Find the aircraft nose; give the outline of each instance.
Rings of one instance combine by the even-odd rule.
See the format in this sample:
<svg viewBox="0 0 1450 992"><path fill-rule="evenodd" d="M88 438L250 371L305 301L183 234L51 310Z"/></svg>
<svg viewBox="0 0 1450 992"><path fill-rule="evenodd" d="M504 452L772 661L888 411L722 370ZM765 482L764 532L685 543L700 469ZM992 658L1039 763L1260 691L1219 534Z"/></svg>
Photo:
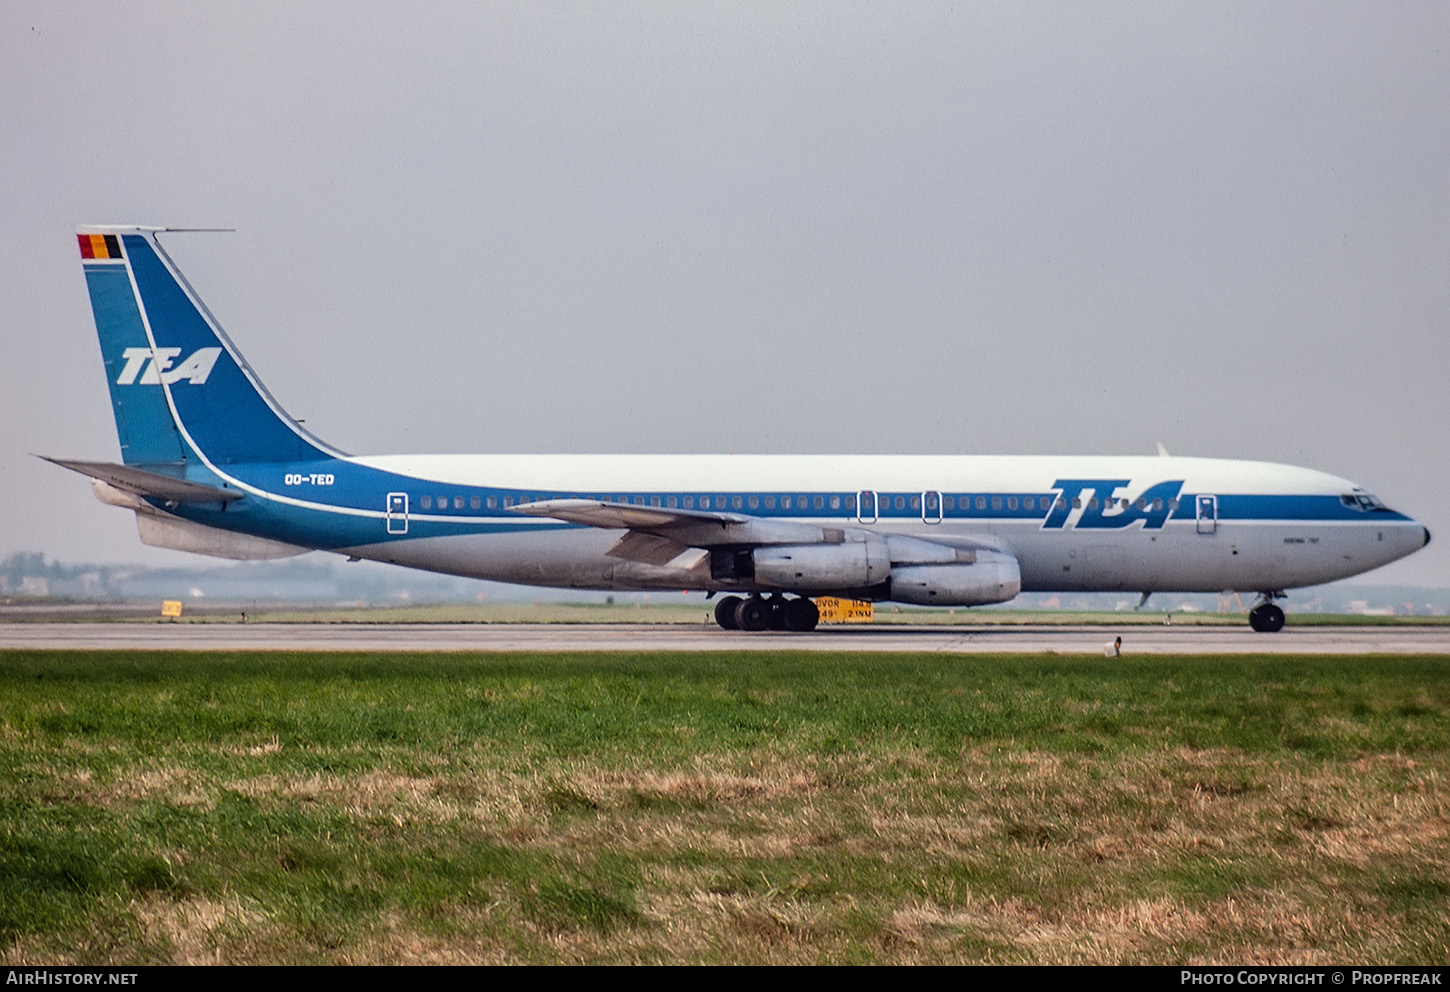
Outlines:
<svg viewBox="0 0 1450 992"><path fill-rule="evenodd" d="M1428 528L1422 528L1424 534L1422 547L1427 546L1431 540L1431 535Z"/></svg>

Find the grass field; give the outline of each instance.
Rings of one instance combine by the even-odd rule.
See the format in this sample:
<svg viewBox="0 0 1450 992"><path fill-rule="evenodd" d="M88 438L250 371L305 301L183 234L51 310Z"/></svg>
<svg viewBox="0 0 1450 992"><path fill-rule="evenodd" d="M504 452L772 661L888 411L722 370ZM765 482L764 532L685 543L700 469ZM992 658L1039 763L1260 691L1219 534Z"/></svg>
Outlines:
<svg viewBox="0 0 1450 992"><path fill-rule="evenodd" d="M801 654L463 655L164 654L0 652L0 962L25 963L621 962L1442 963L1450 959L1450 658L1163 658L1150 660Z"/></svg>

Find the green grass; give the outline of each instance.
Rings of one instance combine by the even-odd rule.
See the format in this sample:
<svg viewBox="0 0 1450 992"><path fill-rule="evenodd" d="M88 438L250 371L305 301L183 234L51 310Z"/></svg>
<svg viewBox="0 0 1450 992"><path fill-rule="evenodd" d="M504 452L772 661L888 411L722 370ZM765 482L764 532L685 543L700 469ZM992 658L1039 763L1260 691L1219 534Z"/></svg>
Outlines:
<svg viewBox="0 0 1450 992"><path fill-rule="evenodd" d="M6 963L325 962L881 962L1432 962L1450 959L1450 802L1450 658L1188 657L1113 661L1036 657L715 653L620 655L172 654L0 652L0 959Z"/></svg>

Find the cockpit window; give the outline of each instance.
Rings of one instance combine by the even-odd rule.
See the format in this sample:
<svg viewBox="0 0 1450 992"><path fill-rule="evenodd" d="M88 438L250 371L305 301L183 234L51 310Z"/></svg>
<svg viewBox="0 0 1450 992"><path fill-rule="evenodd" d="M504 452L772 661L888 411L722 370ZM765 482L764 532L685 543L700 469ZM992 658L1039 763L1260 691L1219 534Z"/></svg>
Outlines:
<svg viewBox="0 0 1450 992"><path fill-rule="evenodd" d="M1371 494L1360 492L1341 495L1341 502L1344 506L1366 512L1376 510L1386 509L1386 505L1376 497Z"/></svg>

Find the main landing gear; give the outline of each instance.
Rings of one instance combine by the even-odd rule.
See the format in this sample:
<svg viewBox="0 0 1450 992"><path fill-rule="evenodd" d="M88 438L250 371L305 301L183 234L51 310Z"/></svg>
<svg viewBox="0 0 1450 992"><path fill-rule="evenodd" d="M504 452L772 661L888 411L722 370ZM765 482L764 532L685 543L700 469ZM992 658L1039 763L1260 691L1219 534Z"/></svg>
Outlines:
<svg viewBox="0 0 1450 992"><path fill-rule="evenodd" d="M715 620L721 628L729 630L762 631L768 629L804 632L814 630L819 622L819 612L813 601L803 597L788 599L779 594L769 597L753 596L746 598L727 596L721 599L715 609Z"/></svg>
<svg viewBox="0 0 1450 992"><path fill-rule="evenodd" d="M1249 624L1254 631L1271 633L1281 630L1285 623L1285 612L1271 601L1275 598L1284 598L1284 592L1260 592L1260 598L1249 612Z"/></svg>

